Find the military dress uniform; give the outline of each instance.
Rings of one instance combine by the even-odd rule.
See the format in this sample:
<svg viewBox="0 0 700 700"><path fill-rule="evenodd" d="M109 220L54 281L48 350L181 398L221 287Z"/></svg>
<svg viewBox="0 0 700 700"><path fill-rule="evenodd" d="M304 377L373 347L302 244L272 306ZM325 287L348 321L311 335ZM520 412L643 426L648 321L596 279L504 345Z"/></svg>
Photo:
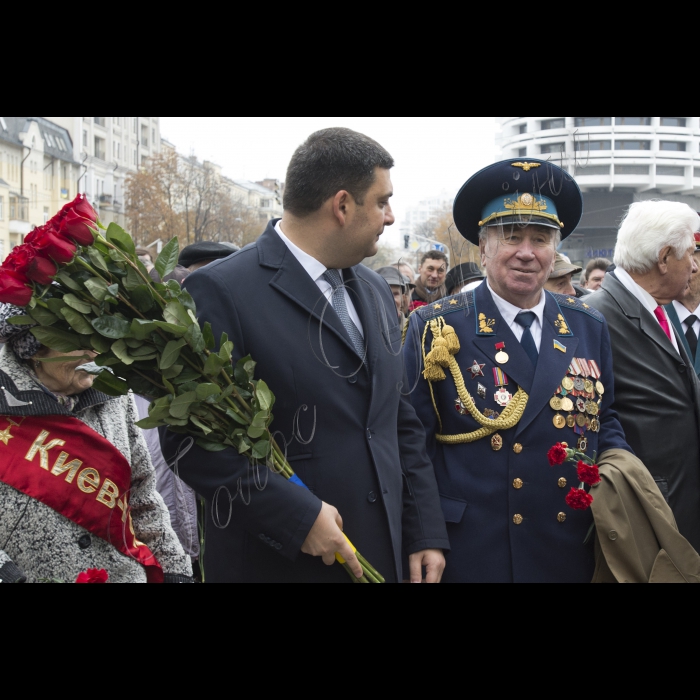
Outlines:
<svg viewBox="0 0 700 700"><path fill-rule="evenodd" d="M592 511L575 511L565 504L570 490L579 486L575 464L550 467L547 453L556 443L565 442L592 456L617 447L629 451L619 420L613 410L614 383L609 332L604 317L579 299L546 293L541 344L536 365L501 315L487 282L476 289L417 310L410 319L404 350L412 402L426 430L428 450L434 464L452 548L444 582L525 583L587 583L594 578L594 536ZM493 204L475 220L481 224L494 208L513 215L513 209L505 208L514 201L539 202L559 221L554 196L547 199L531 180L529 189ZM512 166L513 161L493 167L491 192L502 183ZM560 189L559 195L581 197L579 188ZM458 223L460 231L469 231L472 242L478 241L478 232ZM459 196L454 213L459 220Z"/></svg>

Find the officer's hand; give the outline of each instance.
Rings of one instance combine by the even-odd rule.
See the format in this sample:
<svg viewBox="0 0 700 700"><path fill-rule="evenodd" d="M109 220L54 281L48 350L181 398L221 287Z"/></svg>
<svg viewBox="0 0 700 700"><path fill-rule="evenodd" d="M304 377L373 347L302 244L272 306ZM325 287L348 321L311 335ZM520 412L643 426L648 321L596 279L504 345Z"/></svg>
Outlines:
<svg viewBox="0 0 700 700"><path fill-rule="evenodd" d="M337 509L323 502L321 511L302 548L303 553L316 557L321 557L327 566L332 566L336 563L335 554L339 553L349 566L358 580L364 576L363 570L342 531L343 522Z"/></svg>
<svg viewBox="0 0 700 700"><path fill-rule="evenodd" d="M418 584L423 583L422 574L423 566L427 571L425 583L430 584L440 584L446 565L446 561L442 550L425 550L409 556L411 584Z"/></svg>

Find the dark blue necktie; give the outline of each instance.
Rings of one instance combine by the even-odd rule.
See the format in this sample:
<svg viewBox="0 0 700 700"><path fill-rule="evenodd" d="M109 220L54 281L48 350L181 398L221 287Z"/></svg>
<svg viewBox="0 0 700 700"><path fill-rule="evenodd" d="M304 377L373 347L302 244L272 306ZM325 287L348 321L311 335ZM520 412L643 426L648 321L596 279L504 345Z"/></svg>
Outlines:
<svg viewBox="0 0 700 700"><path fill-rule="evenodd" d="M537 318L535 312L523 312L517 316L515 320L524 330L521 342L522 346L535 368L537 367L539 358L539 353L531 332L531 327Z"/></svg>
<svg viewBox="0 0 700 700"><path fill-rule="evenodd" d="M695 332L694 327L698 320L697 316L691 315L685 321L687 329L686 338L690 347L691 353L691 359L695 362L697 354L698 342L698 338Z"/></svg>

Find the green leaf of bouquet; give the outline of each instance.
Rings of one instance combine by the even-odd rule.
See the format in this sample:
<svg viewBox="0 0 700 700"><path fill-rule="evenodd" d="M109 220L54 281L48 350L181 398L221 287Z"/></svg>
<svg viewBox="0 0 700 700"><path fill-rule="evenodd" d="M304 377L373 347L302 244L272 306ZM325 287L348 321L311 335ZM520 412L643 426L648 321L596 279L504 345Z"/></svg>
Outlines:
<svg viewBox="0 0 700 700"><path fill-rule="evenodd" d="M252 426L256 428L264 428L266 427L269 414L267 411L259 411L255 416L252 422Z"/></svg>
<svg viewBox="0 0 700 700"><path fill-rule="evenodd" d="M206 401L206 399L212 396L217 396L221 393L221 389L217 384L209 383L199 384L196 391L197 399L200 401Z"/></svg>
<svg viewBox="0 0 700 700"><path fill-rule="evenodd" d="M270 441L266 440L261 440L256 442L253 448L252 456L257 459L265 459L269 454L271 445Z"/></svg>
<svg viewBox="0 0 700 700"><path fill-rule="evenodd" d="M154 308L155 304L152 294L148 286L143 283L132 290L130 294L132 302L140 312L147 313Z"/></svg>
<svg viewBox="0 0 700 700"><path fill-rule="evenodd" d="M37 323L43 326L50 326L56 323L60 318L50 311L38 305L28 313Z"/></svg>
<svg viewBox="0 0 700 700"><path fill-rule="evenodd" d="M183 372L178 375L173 381L173 383L179 386L183 386L188 383L201 381L202 377L201 373L195 370L190 368L186 368Z"/></svg>
<svg viewBox="0 0 700 700"><path fill-rule="evenodd" d="M102 302L107 297L108 291L107 292L108 286L106 282L100 278L93 277L85 282L85 287L98 302Z"/></svg>
<svg viewBox="0 0 700 700"><path fill-rule="evenodd" d="M114 299L115 301L118 296L119 292L119 284L114 284L107 287L107 291L108 295L107 300Z"/></svg>
<svg viewBox="0 0 700 700"><path fill-rule="evenodd" d="M230 341L226 341L221 347L219 353L220 358L227 363L231 362L232 353L234 349L234 344Z"/></svg>
<svg viewBox="0 0 700 700"><path fill-rule="evenodd" d="M38 341L48 348L61 352L68 353L80 350L82 346L80 336L54 328L39 326L31 329L31 332Z"/></svg>
<svg viewBox="0 0 700 700"><path fill-rule="evenodd" d="M8 323L15 326L35 325L36 321L29 316L24 315L12 317L8 319Z"/></svg>
<svg viewBox="0 0 700 700"><path fill-rule="evenodd" d="M204 366L204 374L207 376L214 377L219 375L225 363L221 359L218 355L211 354L207 359Z"/></svg>
<svg viewBox="0 0 700 700"><path fill-rule="evenodd" d="M198 427L208 436L213 432L211 428L206 425L195 416L190 416L190 420L194 425Z"/></svg>
<svg viewBox="0 0 700 700"><path fill-rule="evenodd" d="M197 445L206 451L214 453L221 452L229 448L226 444L212 442L201 438L196 441Z"/></svg>
<svg viewBox="0 0 700 700"><path fill-rule="evenodd" d="M134 359L128 355L128 349L124 340L122 339L112 344L111 349L115 356L119 358L125 365L129 366L134 363Z"/></svg>
<svg viewBox="0 0 700 700"><path fill-rule="evenodd" d="M162 250L155 263L155 267L161 279L163 279L174 271L177 265L179 256L179 243L177 238L173 238Z"/></svg>
<svg viewBox="0 0 700 700"><path fill-rule="evenodd" d="M175 365L170 368L163 371L164 378L169 379L174 379L178 377L182 373L184 369L184 365Z"/></svg>
<svg viewBox="0 0 700 700"><path fill-rule="evenodd" d="M102 254L94 246L89 248L88 249L88 255L91 261L95 267L104 272L109 272L109 269L106 263Z"/></svg>
<svg viewBox="0 0 700 700"><path fill-rule="evenodd" d="M138 272L131 267L129 267L125 278L123 283L125 288L130 292L134 289L144 284L144 280L138 273Z"/></svg>
<svg viewBox="0 0 700 700"><path fill-rule="evenodd" d="M149 417L137 422L136 426L143 430L150 430L158 428L164 425L164 422L158 419L149 416Z"/></svg>
<svg viewBox="0 0 700 700"><path fill-rule="evenodd" d="M206 346L204 338L198 324L192 324L189 328L185 336L193 351L199 353L203 352Z"/></svg>
<svg viewBox="0 0 700 700"><path fill-rule="evenodd" d="M75 291L79 291L82 290L82 287L78 281L74 280L68 272L63 270L58 273L55 279L59 281L65 286Z"/></svg>
<svg viewBox="0 0 700 700"><path fill-rule="evenodd" d="M259 380L256 387L255 393L262 411L268 412L271 410L274 403L274 397L271 391L267 385L263 380Z"/></svg>
<svg viewBox="0 0 700 700"><path fill-rule="evenodd" d="M186 418L181 419L175 418L170 417L163 420L167 425L174 426L185 427L189 424L189 420Z"/></svg>
<svg viewBox="0 0 700 700"><path fill-rule="evenodd" d="M73 309L67 307L62 309L61 313L73 330L82 335L87 335L91 336L93 334L94 330L85 318L79 313Z"/></svg>
<svg viewBox="0 0 700 700"><path fill-rule="evenodd" d="M89 314L92 310L90 304L82 301L76 296L72 294L67 294L63 297L63 301L69 306L79 312L83 314Z"/></svg>
<svg viewBox="0 0 700 700"><path fill-rule="evenodd" d="M238 450L239 454L244 454L252 449L252 445L248 440L244 439L239 443Z"/></svg>
<svg viewBox="0 0 700 700"><path fill-rule="evenodd" d="M114 376L109 370L105 370L98 376L93 384L93 389L94 389L110 396L122 396L128 394L129 390L128 384L124 381Z"/></svg>
<svg viewBox="0 0 700 700"><path fill-rule="evenodd" d="M133 239L119 226L115 223L110 223L106 233L106 239L125 252L131 255L135 255L136 251Z"/></svg>
<svg viewBox="0 0 700 700"><path fill-rule="evenodd" d="M56 298L46 300L47 305L48 305L51 312L58 316L63 308L65 308L67 305L62 299Z"/></svg>
<svg viewBox="0 0 700 700"><path fill-rule="evenodd" d="M207 350L213 350L215 347L215 343L216 343L211 324L207 321L202 328L202 332L205 342Z"/></svg>
<svg viewBox="0 0 700 700"><path fill-rule="evenodd" d="M185 340L169 341L162 355L159 365L161 370L166 370L173 366L180 356L181 350L186 344Z"/></svg>
<svg viewBox="0 0 700 700"><path fill-rule="evenodd" d="M196 314L196 305L193 298L187 290L181 289L178 295L179 300L187 310L191 311Z"/></svg>
<svg viewBox="0 0 700 700"><path fill-rule="evenodd" d="M175 387L164 377L161 379L163 380L163 384L166 388L166 389L171 395L175 396L177 392L176 391Z"/></svg>
<svg viewBox="0 0 700 700"><path fill-rule="evenodd" d="M91 321L93 328L105 337L117 340L127 337L130 333L131 327L131 322L116 316L102 316Z"/></svg>
<svg viewBox="0 0 700 700"><path fill-rule="evenodd" d="M159 420L162 420L170 415L170 405L171 399L168 397L163 397L150 406L149 411L149 417Z"/></svg>
<svg viewBox="0 0 700 700"><path fill-rule="evenodd" d="M163 316L166 322L174 324L174 325L183 326L188 329L193 323L187 311L179 301L171 301L164 307Z"/></svg>
<svg viewBox="0 0 700 700"><path fill-rule="evenodd" d="M246 420L231 409L227 409L226 414L229 418L233 419L236 422L241 425L247 426L250 424Z"/></svg>
<svg viewBox="0 0 700 700"><path fill-rule="evenodd" d="M265 428L261 428L252 426L250 426L247 433L249 437L253 439L257 439L261 437L265 432Z"/></svg>
<svg viewBox="0 0 700 700"><path fill-rule="evenodd" d="M170 415L174 418L182 419L189 416L191 405L197 401L197 396L195 391L191 391L176 397L170 406Z"/></svg>
<svg viewBox="0 0 700 700"><path fill-rule="evenodd" d="M92 346L94 350L101 354L109 351L111 345L109 341L103 337L98 333L93 333L90 340Z"/></svg>

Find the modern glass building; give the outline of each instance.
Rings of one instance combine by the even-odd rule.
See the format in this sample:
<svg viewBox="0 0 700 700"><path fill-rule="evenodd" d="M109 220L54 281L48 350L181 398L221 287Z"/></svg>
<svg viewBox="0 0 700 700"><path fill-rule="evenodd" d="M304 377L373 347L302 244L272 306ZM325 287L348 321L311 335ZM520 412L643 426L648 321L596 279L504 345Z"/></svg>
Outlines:
<svg viewBox="0 0 700 700"><path fill-rule="evenodd" d="M632 202L651 199L666 199L685 202L700 212L700 117L497 117L501 128L499 139L503 158L532 158L549 159L563 166L576 179L584 193L585 207L583 220L579 228L562 246L562 251L578 264L585 265L591 258L612 257L616 240L616 231L627 208Z"/></svg>

